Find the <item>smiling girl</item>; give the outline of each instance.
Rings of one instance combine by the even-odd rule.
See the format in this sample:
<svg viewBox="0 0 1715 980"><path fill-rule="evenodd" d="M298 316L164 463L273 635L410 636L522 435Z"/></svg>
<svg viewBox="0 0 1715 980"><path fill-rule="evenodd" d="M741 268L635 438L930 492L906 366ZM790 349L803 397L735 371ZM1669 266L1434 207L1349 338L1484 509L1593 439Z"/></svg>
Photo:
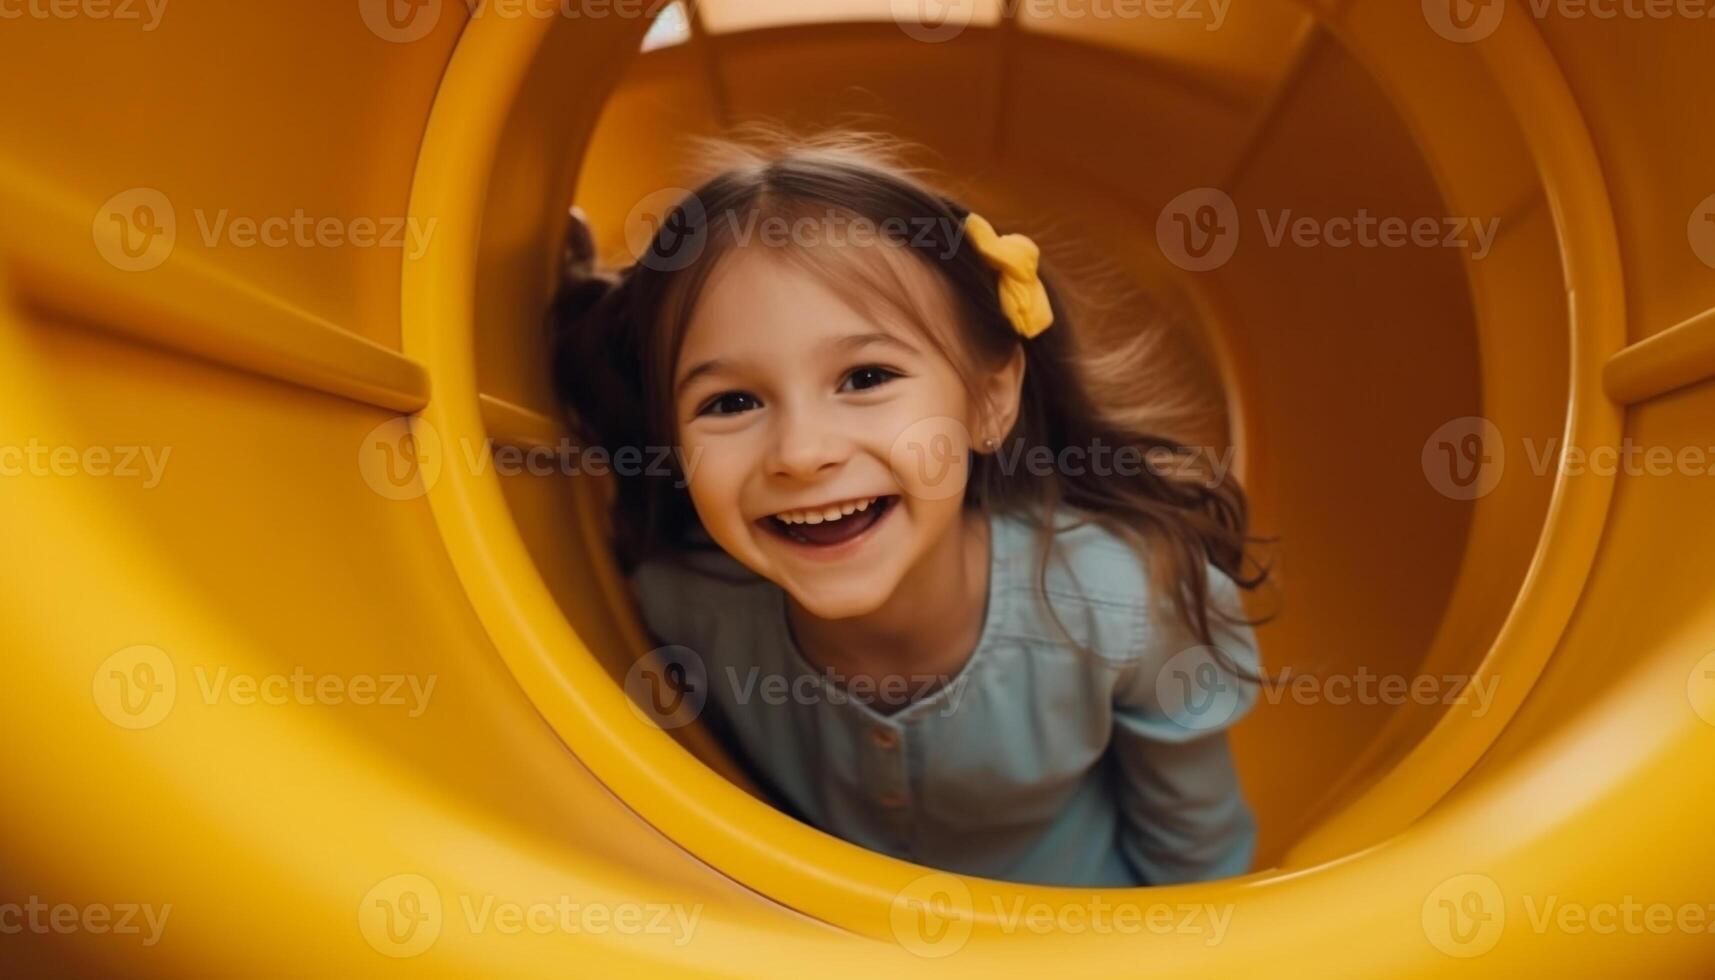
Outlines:
<svg viewBox="0 0 1715 980"><path fill-rule="evenodd" d="M1027 237L1006 234L901 169L875 139L846 136L764 146L727 144L718 171L667 214L637 262L613 278L591 272L587 230L575 226L565 282L553 308L556 387L587 443L608 449L674 447L672 472L622 472L613 508L614 543L652 633L705 690L707 719L784 809L827 832L886 854L951 871L1024 882L1086 886L1156 884L1238 875L1249 869L1256 829L1233 767L1225 730L1255 704L1258 658L1237 590L1257 587L1265 573L1246 574L1246 500L1235 482L1211 478L1184 446L1142 430L1151 393L1097 380L1109 360L1088 358ZM1128 391L1140 404L1096 404L1095 391Z"/></svg>

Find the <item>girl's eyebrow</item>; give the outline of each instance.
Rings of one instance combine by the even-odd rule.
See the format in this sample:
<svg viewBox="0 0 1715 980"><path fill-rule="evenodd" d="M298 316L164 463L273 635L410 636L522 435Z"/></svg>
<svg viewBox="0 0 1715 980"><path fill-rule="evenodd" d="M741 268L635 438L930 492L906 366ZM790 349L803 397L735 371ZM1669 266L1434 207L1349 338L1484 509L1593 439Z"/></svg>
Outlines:
<svg viewBox="0 0 1715 980"><path fill-rule="evenodd" d="M847 335L830 340L827 345L843 353L850 353L872 344L894 346L907 353L918 353L917 348L908 342L892 334L880 331L869 332Z"/></svg>
<svg viewBox="0 0 1715 980"><path fill-rule="evenodd" d="M682 394L685 388L701 375L718 372L726 368L726 362L718 358L714 358L701 362L687 371L681 378L675 387L676 394Z"/></svg>
<svg viewBox="0 0 1715 980"><path fill-rule="evenodd" d="M896 347L907 353L918 353L917 348L896 336L882 331L871 331L832 338L824 342L824 346L841 353L851 353L871 345L884 345ZM682 393L690 383L705 374L714 373L727 369L729 363L719 358L711 358L697 364L685 372L675 387L676 393Z"/></svg>

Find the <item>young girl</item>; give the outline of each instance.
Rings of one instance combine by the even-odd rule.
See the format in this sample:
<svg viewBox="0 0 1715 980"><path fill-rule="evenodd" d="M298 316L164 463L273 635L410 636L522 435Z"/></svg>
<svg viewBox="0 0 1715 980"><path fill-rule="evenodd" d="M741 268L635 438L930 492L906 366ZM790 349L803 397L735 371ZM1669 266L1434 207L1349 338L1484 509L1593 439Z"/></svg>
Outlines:
<svg viewBox="0 0 1715 980"><path fill-rule="evenodd" d="M1255 703L1257 652L1236 596L1265 575L1246 576L1246 504L1238 486L1203 476L1180 445L1115 421L1139 417L1136 405L1094 405L1091 370L1054 289L1037 274L1037 249L907 175L870 141L846 136L764 148L728 146L729 161L664 219L638 262L613 279L591 274L587 230L578 229L554 311L556 387L587 441L647 462L673 447L670 466L621 468L613 512L615 543L652 635L678 647L675 666L706 684L707 719L785 810L838 837L923 865L997 879L1076 886L1152 885L1244 874L1251 862L1256 827L1237 780L1224 730Z"/></svg>

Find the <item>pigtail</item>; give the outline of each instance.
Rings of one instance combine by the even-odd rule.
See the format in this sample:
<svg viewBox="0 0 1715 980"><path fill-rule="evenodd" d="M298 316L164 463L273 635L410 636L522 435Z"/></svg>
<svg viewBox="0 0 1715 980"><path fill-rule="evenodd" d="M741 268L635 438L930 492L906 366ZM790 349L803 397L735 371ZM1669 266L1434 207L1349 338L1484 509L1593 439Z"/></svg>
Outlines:
<svg viewBox="0 0 1715 980"><path fill-rule="evenodd" d="M597 271L594 237L582 211L574 207L570 212L561 259L560 279L547 315L553 387L571 433L585 449L600 447L612 456L621 447L646 445L643 363L640 352L641 332L634 321L630 268L613 275ZM629 566L642 547L632 521L620 520L615 524L615 544L623 563ZM623 484L639 477L621 473L620 500L633 499Z"/></svg>
<svg viewBox="0 0 1715 980"><path fill-rule="evenodd" d="M597 273L594 237L581 209L573 208L565 231L559 280L547 317L554 389L561 405L568 409L568 425L587 444L606 444L614 438L625 415L613 410L623 405L612 398L636 400L641 372L627 318L624 276ZM619 382L628 377L634 379L630 386Z"/></svg>

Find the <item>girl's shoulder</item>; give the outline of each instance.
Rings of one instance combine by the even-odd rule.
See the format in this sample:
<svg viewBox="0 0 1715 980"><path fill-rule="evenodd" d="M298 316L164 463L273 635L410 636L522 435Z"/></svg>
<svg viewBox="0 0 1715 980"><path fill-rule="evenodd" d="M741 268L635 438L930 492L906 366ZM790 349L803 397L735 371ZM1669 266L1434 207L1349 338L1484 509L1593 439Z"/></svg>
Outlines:
<svg viewBox="0 0 1715 980"><path fill-rule="evenodd" d="M685 642L692 637L705 636L713 622L722 618L730 624L747 609L754 609L761 616L771 598L770 583L718 548L685 549L645 559L629 574L629 583L646 626L657 637L668 642Z"/></svg>
<svg viewBox="0 0 1715 980"><path fill-rule="evenodd" d="M1174 614L1173 598L1157 590L1146 554L1129 539L1082 510L1061 505L1049 521L1036 509L1001 516L996 525L996 541L1009 552L1000 567L1014 596L1031 596L1039 601L1015 602L1015 629L1040 641L1065 643L1069 632L1074 645L1114 664L1129 664L1151 653L1183 649L1196 643ZM1203 569L1210 603L1216 610L1243 613L1237 587L1221 570L1209 562ZM1055 617L1067 628L1065 634L1055 627ZM1042 545L1046 541L1048 548L1044 566Z"/></svg>
<svg viewBox="0 0 1715 980"><path fill-rule="evenodd" d="M995 526L996 548L1005 551L1003 567L1014 587L1025 581L1056 601L1056 607L1085 605L1110 608L1123 612L1133 612L1147 601L1151 582L1147 564L1133 543L1099 521L1093 514L1063 504L1055 510L1051 518L1035 507L1000 515Z"/></svg>

